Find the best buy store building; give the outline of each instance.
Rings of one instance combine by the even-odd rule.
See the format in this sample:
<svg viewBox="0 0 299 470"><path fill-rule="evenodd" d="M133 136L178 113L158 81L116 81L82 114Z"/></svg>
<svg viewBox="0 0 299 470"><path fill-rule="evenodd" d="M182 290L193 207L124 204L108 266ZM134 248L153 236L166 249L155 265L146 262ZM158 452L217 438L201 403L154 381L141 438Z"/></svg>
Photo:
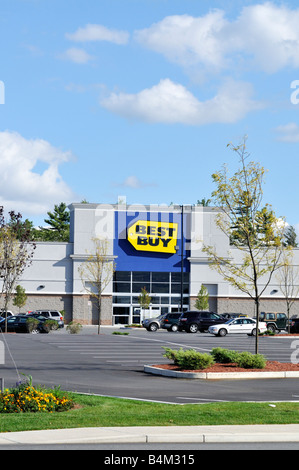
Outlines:
<svg viewBox="0 0 299 470"><path fill-rule="evenodd" d="M103 296L104 309L102 316L106 323L119 324L139 323L142 319L141 315L157 316L161 313L180 310L182 300L185 308L189 308L190 280L190 264L189 260L190 250L188 246L191 209L187 208L130 206L114 205L99 205L73 204L71 208L72 220L74 224L73 234L75 271L76 265L84 261L82 254L83 247L91 252L93 247L88 244L93 237L105 237L110 241L109 260L115 261L115 271L113 279ZM147 312L140 311L139 298L142 288L146 288L151 298L151 303ZM82 289L82 281L74 278L74 285L77 290ZM181 297L181 274L183 275L182 293Z"/></svg>
<svg viewBox="0 0 299 470"><path fill-rule="evenodd" d="M86 324L97 324L98 319L95 303L86 290L78 271L79 267L93 251L93 237L107 238L109 242L107 262L114 261L116 269L113 278L102 294L102 325L139 323L141 321L139 299L141 289L145 287L151 298L150 308L146 315L156 316L161 313L181 310L181 303L184 309L193 308L198 293L202 284L208 289L210 309L219 313L229 312L254 314L254 303L248 296L233 289L223 278L210 268L206 255L202 250L203 244L215 246L219 255L226 256L229 250L231 256L238 260L238 250L229 245L229 239L216 227L215 218L218 212L216 208L197 206L149 206L118 204L80 204L74 203L69 206L71 217L70 243L37 243L32 265L26 270L20 283L25 287L28 299L24 310L47 308L65 310L65 322L73 320ZM272 284L267 287L262 299L262 310L269 311L285 312L285 300L274 276ZM295 250L295 263L299 264L299 250ZM295 303L293 314L298 307Z"/></svg>

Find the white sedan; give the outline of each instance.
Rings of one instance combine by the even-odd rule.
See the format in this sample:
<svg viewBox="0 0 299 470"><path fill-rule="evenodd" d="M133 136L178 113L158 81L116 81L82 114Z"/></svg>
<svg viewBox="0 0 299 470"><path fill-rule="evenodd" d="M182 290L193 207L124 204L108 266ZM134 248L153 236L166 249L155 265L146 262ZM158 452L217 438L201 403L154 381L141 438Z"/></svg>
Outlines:
<svg viewBox="0 0 299 470"><path fill-rule="evenodd" d="M235 319L232 319L226 322L226 323L214 325L209 327L208 332L215 335L220 336L226 336L229 332L230 334L237 333L245 333L249 335L256 335L256 320L249 318L239 318ZM267 326L265 322L259 322L259 333L263 333L267 330Z"/></svg>

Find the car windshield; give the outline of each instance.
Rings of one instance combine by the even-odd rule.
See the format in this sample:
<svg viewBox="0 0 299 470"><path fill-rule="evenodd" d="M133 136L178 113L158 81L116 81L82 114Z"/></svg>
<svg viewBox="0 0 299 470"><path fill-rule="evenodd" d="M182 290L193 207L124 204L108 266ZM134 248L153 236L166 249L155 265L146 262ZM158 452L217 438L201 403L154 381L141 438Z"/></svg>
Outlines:
<svg viewBox="0 0 299 470"><path fill-rule="evenodd" d="M165 318L166 316L166 314L162 314L157 317L155 319L159 321Z"/></svg>

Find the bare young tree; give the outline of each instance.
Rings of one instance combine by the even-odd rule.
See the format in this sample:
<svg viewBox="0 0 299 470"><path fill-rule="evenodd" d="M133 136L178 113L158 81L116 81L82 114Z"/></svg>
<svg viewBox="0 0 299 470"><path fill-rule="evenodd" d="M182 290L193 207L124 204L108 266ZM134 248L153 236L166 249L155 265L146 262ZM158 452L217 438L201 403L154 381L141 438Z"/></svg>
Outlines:
<svg viewBox="0 0 299 470"><path fill-rule="evenodd" d="M239 156L240 168L229 178L226 167L211 176L218 188L212 194L215 204L220 209L216 217L216 225L228 236L233 249L225 256L219 256L213 246L206 246L202 249L208 254L211 267L221 274L225 280L237 289L245 293L254 300L257 326L256 331L256 355L258 351L258 334L260 298L269 284L274 273L281 265L283 230L269 204L262 206L264 169L256 162L247 162L249 155L246 148L246 140L239 146L230 145L231 149Z"/></svg>
<svg viewBox="0 0 299 470"><path fill-rule="evenodd" d="M286 303L287 308L288 328L288 333L290 333L290 317L291 309L299 293L299 267L293 264L293 248L289 246L284 248L282 256L282 264L277 272L276 277L279 283L282 294L283 293Z"/></svg>
<svg viewBox="0 0 299 470"><path fill-rule="evenodd" d="M3 311L7 312L8 305L10 300L14 294L16 283L22 275L24 271L31 263L36 245L31 241L31 233L22 222L22 215L13 211L9 212L10 219L7 222L4 215L4 208L0 206L0 279L2 279L2 297L4 301ZM7 331L7 315L5 315L5 331Z"/></svg>
<svg viewBox="0 0 299 470"><path fill-rule="evenodd" d="M100 333L102 298L102 294L112 279L115 269L115 263L108 254L109 242L107 239L93 238L94 249L92 253L87 253L87 259L82 263L78 269L84 288L92 298L96 299L98 316L98 334Z"/></svg>

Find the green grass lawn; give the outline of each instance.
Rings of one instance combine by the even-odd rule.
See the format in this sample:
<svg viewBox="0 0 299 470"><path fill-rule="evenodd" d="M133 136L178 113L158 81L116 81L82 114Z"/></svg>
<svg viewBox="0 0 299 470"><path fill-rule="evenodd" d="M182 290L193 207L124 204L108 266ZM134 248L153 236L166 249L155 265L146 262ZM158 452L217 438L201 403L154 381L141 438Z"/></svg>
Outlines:
<svg viewBox="0 0 299 470"><path fill-rule="evenodd" d="M187 425L224 425L267 424L282 424L299 423L299 403L275 403L276 407L270 407L268 403L240 403L236 402L190 405L181 405L163 404L122 399L91 396L87 395L68 394L73 397L76 404L76 408L61 413L30 413L0 414L0 432L11 432L29 430L87 427L136 426L164 426Z"/></svg>

